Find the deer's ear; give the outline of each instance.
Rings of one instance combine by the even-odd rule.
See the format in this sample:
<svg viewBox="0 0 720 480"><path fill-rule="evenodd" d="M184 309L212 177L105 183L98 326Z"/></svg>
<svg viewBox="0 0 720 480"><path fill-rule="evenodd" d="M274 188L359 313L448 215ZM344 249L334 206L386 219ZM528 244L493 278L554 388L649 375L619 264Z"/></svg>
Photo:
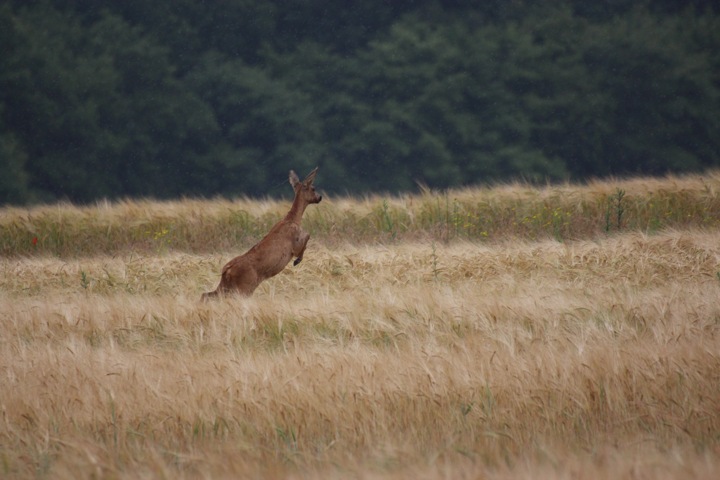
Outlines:
<svg viewBox="0 0 720 480"><path fill-rule="evenodd" d="M319 167L317 167L311 171L303 181L304 184L308 186L312 184L317 173Z"/></svg>
<svg viewBox="0 0 720 480"><path fill-rule="evenodd" d="M299 178L296 173L292 170L290 170L289 175L289 181L294 190L296 187L300 182Z"/></svg>

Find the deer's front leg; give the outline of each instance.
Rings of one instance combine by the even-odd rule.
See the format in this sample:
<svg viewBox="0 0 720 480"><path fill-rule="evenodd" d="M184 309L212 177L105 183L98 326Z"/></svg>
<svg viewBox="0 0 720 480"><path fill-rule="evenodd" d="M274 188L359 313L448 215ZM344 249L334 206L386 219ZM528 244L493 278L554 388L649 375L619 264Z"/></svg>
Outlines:
<svg viewBox="0 0 720 480"><path fill-rule="evenodd" d="M302 260L308 241L310 237L309 233L301 230L295 240L293 247L293 255L297 257L293 263L294 266L298 265Z"/></svg>

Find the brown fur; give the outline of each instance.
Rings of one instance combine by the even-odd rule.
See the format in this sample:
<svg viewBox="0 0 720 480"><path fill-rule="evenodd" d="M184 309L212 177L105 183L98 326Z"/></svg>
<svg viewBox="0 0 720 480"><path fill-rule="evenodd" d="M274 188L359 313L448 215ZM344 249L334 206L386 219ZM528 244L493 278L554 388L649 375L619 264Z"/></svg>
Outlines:
<svg viewBox="0 0 720 480"><path fill-rule="evenodd" d="M291 259L295 257L294 265L299 264L302 260L310 235L301 228L301 222L304 211L309 204L318 203L322 200L322 196L316 193L313 184L318 168L314 168L301 183L294 171L290 171L289 180L295 192L295 197L291 208L285 218L275 225L265 237L244 254L231 260L223 267L220 282L215 291L202 294L202 300L206 301L211 298L230 293L239 293L245 296L250 296L261 282L277 274L284 269Z"/></svg>

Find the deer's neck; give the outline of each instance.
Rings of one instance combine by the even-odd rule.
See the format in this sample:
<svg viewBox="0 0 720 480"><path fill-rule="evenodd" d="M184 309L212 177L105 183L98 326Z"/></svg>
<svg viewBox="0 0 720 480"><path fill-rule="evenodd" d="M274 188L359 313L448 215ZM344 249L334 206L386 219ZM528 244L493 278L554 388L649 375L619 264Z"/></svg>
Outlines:
<svg viewBox="0 0 720 480"><path fill-rule="evenodd" d="M306 208L308 204L302 200L299 196L296 196L290 210L286 216L285 220L297 223L299 226L301 223L302 217Z"/></svg>

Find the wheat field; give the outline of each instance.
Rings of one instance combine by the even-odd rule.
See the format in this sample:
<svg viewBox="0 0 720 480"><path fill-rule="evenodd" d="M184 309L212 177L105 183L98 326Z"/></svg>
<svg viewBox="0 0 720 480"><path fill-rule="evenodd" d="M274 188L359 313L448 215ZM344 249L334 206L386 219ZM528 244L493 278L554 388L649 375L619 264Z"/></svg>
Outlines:
<svg viewBox="0 0 720 480"><path fill-rule="evenodd" d="M263 283L252 298L199 303L200 294L215 287L223 263L250 245L287 205L280 201L185 200L172 203L127 201L84 207L65 205L0 210L3 255L0 261L0 474L4 478L252 478L471 479L718 478L720 474L720 229L718 225L720 175L598 182L560 187L503 186L415 196L329 199L305 225L313 235L302 263ZM193 225L228 234L216 252L193 236ZM220 221L233 209L242 210L246 228ZM78 248L84 227L102 247ZM468 226L467 217L484 213L484 222ZM549 214L528 227L533 212ZM440 205L434 217L426 205Z"/></svg>

